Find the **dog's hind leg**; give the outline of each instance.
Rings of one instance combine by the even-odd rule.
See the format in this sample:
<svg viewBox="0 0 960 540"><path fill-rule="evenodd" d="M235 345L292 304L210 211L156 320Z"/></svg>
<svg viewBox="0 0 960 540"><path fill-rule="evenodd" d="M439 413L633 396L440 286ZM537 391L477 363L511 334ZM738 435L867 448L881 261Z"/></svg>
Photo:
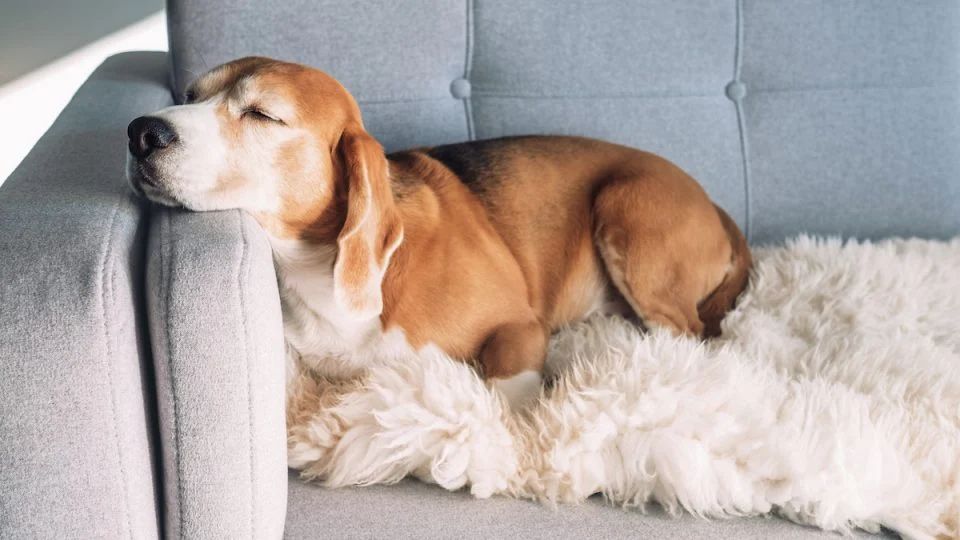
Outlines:
<svg viewBox="0 0 960 540"><path fill-rule="evenodd" d="M633 175L609 182L599 190L594 201L594 235L595 243L612 283L647 327L664 327L678 334L701 336L704 332L704 324L698 313L698 304L717 288L730 268L731 247L715 208L698 184L673 166L658 166L655 171Z"/></svg>

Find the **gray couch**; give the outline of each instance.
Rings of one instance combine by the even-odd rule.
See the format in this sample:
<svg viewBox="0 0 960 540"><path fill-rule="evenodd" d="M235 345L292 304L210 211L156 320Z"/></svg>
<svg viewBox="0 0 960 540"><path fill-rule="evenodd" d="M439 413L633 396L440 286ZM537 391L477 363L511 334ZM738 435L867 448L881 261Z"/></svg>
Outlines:
<svg viewBox="0 0 960 540"><path fill-rule="evenodd" d="M108 538L439 537L811 537L825 534L774 518L713 522L614 509L596 501L557 510L501 498L482 501L415 482L332 491L298 481L285 467L281 317L269 245L252 219L238 212L195 214L152 207L131 196L123 181L125 126L134 117L172 103L195 75L223 61L253 53L318 65L340 79L360 101L368 128L390 149L524 133L576 133L604 138L662 153L693 173L757 243L777 242L797 232L865 237L903 236L944 237L960 233L960 6L955 0L391 0L283 2L173 0L168 4L170 53L125 53L109 59L90 77L48 133L0 190L0 538Z"/></svg>

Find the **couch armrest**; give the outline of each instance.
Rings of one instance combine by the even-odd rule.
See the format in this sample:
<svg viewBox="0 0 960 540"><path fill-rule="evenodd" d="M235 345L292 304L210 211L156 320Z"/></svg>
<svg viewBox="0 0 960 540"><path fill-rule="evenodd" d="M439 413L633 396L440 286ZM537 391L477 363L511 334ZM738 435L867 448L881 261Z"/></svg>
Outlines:
<svg viewBox="0 0 960 540"><path fill-rule="evenodd" d="M0 536L13 538L40 537L81 538L145 538L158 537L158 491L151 448L153 399L149 355L143 321L142 272L146 207L130 195L124 177L126 126L132 117L171 103L165 53L124 53L108 59L94 72L20 166L0 188Z"/></svg>
<svg viewBox="0 0 960 540"><path fill-rule="evenodd" d="M148 311L155 363L163 455L166 508L165 524L168 536L182 538L278 538L282 535L286 509L287 480L284 399L285 370L281 312L271 250L265 234L251 217L238 211L194 213L157 207L151 221L147 271Z"/></svg>

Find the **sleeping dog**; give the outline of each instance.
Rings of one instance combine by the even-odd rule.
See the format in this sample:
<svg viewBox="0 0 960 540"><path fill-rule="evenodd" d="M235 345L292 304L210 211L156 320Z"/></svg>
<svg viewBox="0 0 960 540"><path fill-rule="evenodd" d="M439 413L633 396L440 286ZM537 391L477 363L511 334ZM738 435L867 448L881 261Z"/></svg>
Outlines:
<svg viewBox="0 0 960 540"><path fill-rule="evenodd" d="M250 212L270 237L280 287L290 374L303 367L332 378L354 377L378 359L435 346L452 357L477 361L482 372L515 408L538 394L548 337L557 328L598 312L636 316L642 324L696 337L718 335L721 321L747 283L751 257L743 235L724 211L713 204L699 184L674 164L651 153L587 138L551 136L512 137L417 149L385 155L381 146L364 128L357 102L332 76L306 66L253 57L226 63L201 76L186 92L185 102L136 119L129 124L128 178L134 191L158 203L197 211L239 209Z"/></svg>

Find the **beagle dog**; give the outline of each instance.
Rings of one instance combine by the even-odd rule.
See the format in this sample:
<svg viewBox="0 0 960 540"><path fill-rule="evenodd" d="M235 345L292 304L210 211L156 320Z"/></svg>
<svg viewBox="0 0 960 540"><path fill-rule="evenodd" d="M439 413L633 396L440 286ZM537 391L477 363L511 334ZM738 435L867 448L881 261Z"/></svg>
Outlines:
<svg viewBox="0 0 960 540"><path fill-rule="evenodd" d="M743 235L724 211L713 204L699 184L674 164L648 152L587 138L559 136L520 136L409 150L386 155L381 146L364 128L356 101L335 79L311 67L251 56L222 65L201 76L186 92L185 102L133 120L129 126L128 177L133 190L158 203L197 211L239 209L251 213L270 237L281 294L289 371L306 367L331 378L354 377L377 360L434 346L453 357L477 362L483 374L516 408L538 394L548 338L558 328L597 312L634 315L645 325L696 337L718 335L722 319L746 284L752 259Z"/></svg>

